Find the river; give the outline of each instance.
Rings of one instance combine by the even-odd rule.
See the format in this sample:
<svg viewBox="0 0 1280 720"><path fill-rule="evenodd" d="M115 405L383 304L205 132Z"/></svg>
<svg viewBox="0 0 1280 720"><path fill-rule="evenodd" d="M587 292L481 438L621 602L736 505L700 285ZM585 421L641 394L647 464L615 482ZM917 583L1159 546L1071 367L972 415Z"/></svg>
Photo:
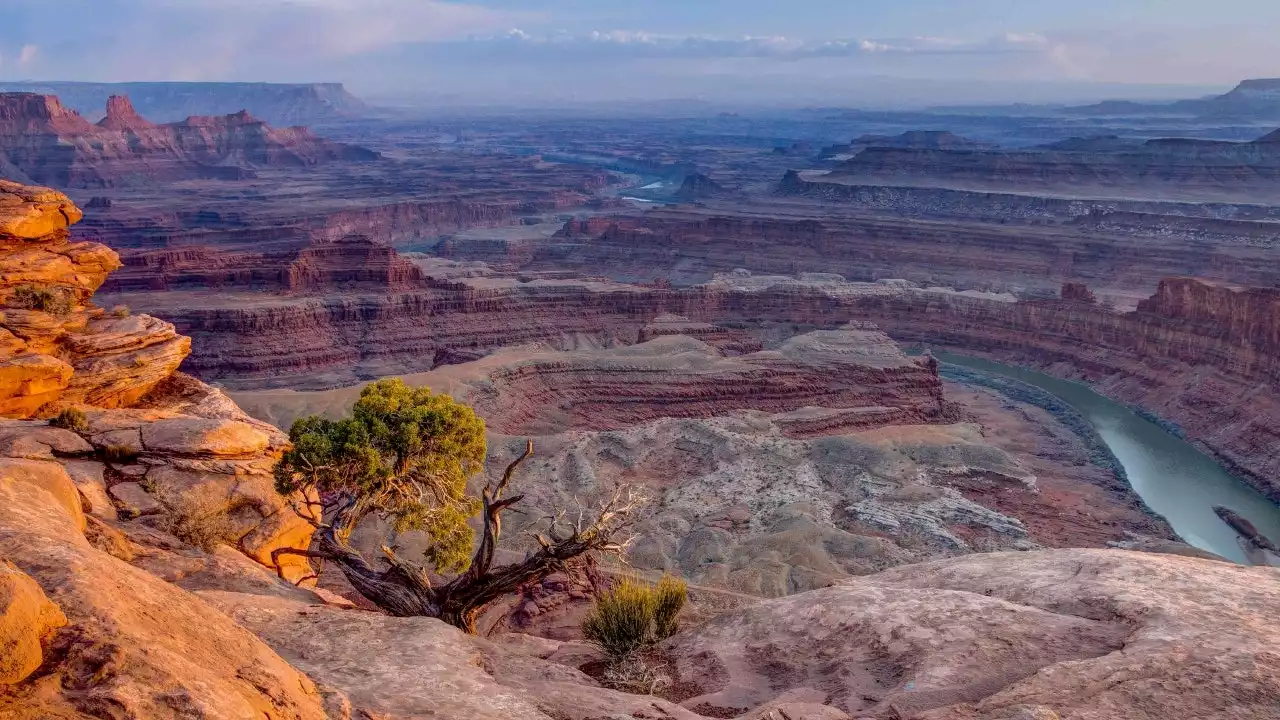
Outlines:
<svg viewBox="0 0 1280 720"><path fill-rule="evenodd" d="M1132 487L1150 508L1166 518L1177 533L1189 544L1241 563L1248 563L1235 533L1211 509L1217 504L1232 509L1249 519L1266 537L1280 541L1280 507L1225 470L1211 457L1154 422L1078 383L1057 378L1028 369L950 353L934 353L941 362L1014 378L1050 393L1074 408L1088 420L1125 469Z"/></svg>

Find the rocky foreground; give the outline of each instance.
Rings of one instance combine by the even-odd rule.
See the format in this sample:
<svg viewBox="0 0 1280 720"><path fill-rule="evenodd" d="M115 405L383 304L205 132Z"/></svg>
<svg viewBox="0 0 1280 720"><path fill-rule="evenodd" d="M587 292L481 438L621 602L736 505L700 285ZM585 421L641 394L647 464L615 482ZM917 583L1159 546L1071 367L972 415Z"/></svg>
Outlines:
<svg viewBox="0 0 1280 720"><path fill-rule="evenodd" d="M269 472L285 441L277 429L248 417L222 393L174 370L190 346L167 322L93 306L91 296L118 262L110 249L66 237L81 212L56 191L0 185L0 286L6 342L0 382L5 419L0 425L0 718L406 719L441 718L561 720L741 718L807 720L874 718L1029 720L1126 718L1262 720L1280 707L1279 569L1239 567L1213 560L1112 550L1067 550L983 553L867 574L876 551L893 564L921 558L897 542L820 525L821 503L838 504L863 522L917 526L935 540L967 547L975 539L959 528L987 527L1009 547L1032 548L1020 523L928 480L970 477L1029 493L1035 479L1012 457L985 444L975 426L951 423L929 364L908 360L879 333L862 326L801 335L770 354L726 328L666 316L641 328L650 341L634 348L488 360L454 368L459 396L489 397L498 422L555 433L530 471L555 481L531 487L531 504L564 505L560 494L639 478L666 492L639 555L707 582L751 590L749 595L695 588L695 614L655 655L667 679L650 696L611 691L585 672L600 656L580 643L508 632L473 638L433 619L388 617L308 586L313 569L303 564L269 567L273 548L307 546L310 529L274 491ZM693 366L723 384L805 389L818 371L849 387L826 396L801 394L806 406L745 410L734 393L700 400L722 404L714 419L651 418L651 404L700 373L672 374L673 363ZM818 420L865 408L893 409L924 425L819 428ZM211 512L227 519L214 538L192 533L190 518ZM609 378L656 378L630 398L620 398ZM575 431L575 417L619 424L615 431ZM580 387L582 395L560 408L545 398ZM805 477L840 481L807 487Z"/></svg>
<svg viewBox="0 0 1280 720"><path fill-rule="evenodd" d="M827 720L862 717L1013 720L1067 718L1270 719L1280 702L1280 667L1274 618L1280 610L1280 571L1186 558L1108 550L989 554L907 567L728 612L672 638L661 650L677 682L661 698L608 691L575 667L591 654L577 645L514 635L475 639L432 619L405 619L326 604L307 591L292 588L234 553L148 549L90 527L74 484L55 462L7 459L0 468L0 551L7 560L0 575L0 718L398 718L557 719L746 717ZM144 553L191 570L173 584L139 567Z"/></svg>

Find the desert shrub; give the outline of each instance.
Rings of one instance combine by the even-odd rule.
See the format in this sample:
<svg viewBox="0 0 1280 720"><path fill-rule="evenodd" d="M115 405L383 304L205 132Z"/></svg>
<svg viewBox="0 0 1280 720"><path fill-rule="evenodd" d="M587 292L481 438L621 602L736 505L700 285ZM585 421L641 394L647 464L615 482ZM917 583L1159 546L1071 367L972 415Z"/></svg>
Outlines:
<svg viewBox="0 0 1280 720"><path fill-rule="evenodd" d="M225 505L200 495L186 495L160 491L157 498L166 509L166 515L160 524L160 528L188 544L211 553L219 544L236 542L236 528Z"/></svg>
<svg viewBox="0 0 1280 720"><path fill-rule="evenodd" d="M48 424L53 427L70 430L79 433L85 433L89 430L87 418L84 412L76 408L66 408L57 415L49 420Z"/></svg>
<svg viewBox="0 0 1280 720"><path fill-rule="evenodd" d="M125 305L116 305L111 310L111 316L118 318L127 318L130 316L131 312L129 307Z"/></svg>
<svg viewBox="0 0 1280 720"><path fill-rule="evenodd" d="M616 663L620 663L644 647L671 636L678 627L678 616L687 596L687 586L685 582L674 577L664 576L657 586L651 586L638 580L626 578L598 598L592 611L583 622L582 631L587 641L597 646Z"/></svg>
<svg viewBox="0 0 1280 720"><path fill-rule="evenodd" d="M654 634L656 640L664 640L674 635L679 629L679 615L687 599L688 588L686 582L678 578L665 574L653 589L654 601Z"/></svg>
<svg viewBox="0 0 1280 720"><path fill-rule="evenodd" d="M103 449L104 458L109 462L120 464L128 464L136 460L138 454L132 447L124 445L109 445Z"/></svg>
<svg viewBox="0 0 1280 720"><path fill-rule="evenodd" d="M70 294L63 290L55 289L41 288L29 285L16 287L10 300L12 305L19 308L42 311L55 315L64 315L70 312L73 304Z"/></svg>

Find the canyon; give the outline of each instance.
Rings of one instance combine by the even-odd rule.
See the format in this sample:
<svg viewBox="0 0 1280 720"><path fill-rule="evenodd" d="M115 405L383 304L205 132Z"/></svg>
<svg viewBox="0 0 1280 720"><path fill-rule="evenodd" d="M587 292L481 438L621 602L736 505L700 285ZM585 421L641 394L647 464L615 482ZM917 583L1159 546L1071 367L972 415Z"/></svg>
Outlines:
<svg viewBox="0 0 1280 720"><path fill-rule="evenodd" d="M283 127L315 124L365 116L371 113L370 107L339 83L285 84L279 83L213 83L147 82L106 83L78 82L0 82L0 92L11 93L18 92L57 96L71 109L95 121L112 96L130 97L143 115L159 122L177 122L193 116L219 116L233 114L243 110L273 125Z"/></svg>
<svg viewBox="0 0 1280 720"><path fill-rule="evenodd" d="M1074 717L1267 718L1280 699L1270 620L1280 607L1275 568L1237 566L1189 544L1141 500L1108 442L1081 412L1027 385L946 364L933 351L954 351L1081 381L1193 443L1263 495L1280 504L1280 292L1274 255L1280 207L1270 199L1276 134L1256 121L1090 117L1099 137L1078 138L1077 108L1030 116L808 111L646 120L547 115L377 116L337 86L110 87L65 85L81 115L46 95L0 94L0 178L0 223L0 607L0 647L21 647L20 662L0 663L0 716L172 716L316 718L656 718L1049 720ZM590 671L602 661L578 629L598 590L595 576L570 567L489 608L476 638L429 619L378 614L338 573L275 550L308 548L312 528L293 512L318 499L277 494L271 473L293 421L312 414L343 418L367 382L390 376L458 398L485 419L489 452L477 482L499 474L532 440L535 451L516 477L522 512L508 519L501 555L518 560L554 516L597 504L621 486L641 490L650 504L616 573L677 574L692 583L686 627L654 650L668 684L645 693L619 692ZM433 539L371 519L351 539L372 557L383 544L410 558L428 550ZM208 544L183 533L193 507L227 517L226 535ZM253 117L321 123L322 132L274 129ZM1233 528L1253 527L1242 508L1224 508ZM138 114L116 89L143 97ZM191 107L215 117L173 117Z"/></svg>
<svg viewBox="0 0 1280 720"><path fill-rule="evenodd" d="M305 166L334 161L374 161L380 156L372 151L322 140L302 128L275 130L243 111L218 117L193 116L167 125L156 125L139 116L126 96L111 96L107 101L105 117L95 125L63 106L57 97L22 93L0 93L0 164L17 180L61 187L94 188L187 180L231 180L251 175L253 166Z"/></svg>

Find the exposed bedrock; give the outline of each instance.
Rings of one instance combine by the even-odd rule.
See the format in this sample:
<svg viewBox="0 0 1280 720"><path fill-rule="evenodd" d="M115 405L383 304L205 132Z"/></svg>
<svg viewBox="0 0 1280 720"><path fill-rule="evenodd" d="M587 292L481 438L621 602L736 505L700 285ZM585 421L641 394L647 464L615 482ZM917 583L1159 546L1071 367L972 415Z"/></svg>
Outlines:
<svg viewBox="0 0 1280 720"><path fill-rule="evenodd" d="M997 190L979 190L888 184L831 177L822 173L791 170L786 173L774 190L780 196L800 196L853 206L872 212L901 213L909 217L964 217L980 220L1027 222L1050 220L1066 220L1100 214L1127 213L1225 220L1262 221L1280 219L1280 208L1270 205L1239 201L1201 202L1134 198L1061 196L1047 193L1039 195Z"/></svg>
<svg viewBox="0 0 1280 720"><path fill-rule="evenodd" d="M1079 140L1026 149L969 149L914 147L868 147L838 166L829 178L890 183L1008 189L1024 192L1037 189L1100 195L1108 189L1123 188L1128 194L1204 199L1230 194L1238 198L1253 195L1262 200L1280 179L1280 146L1266 137L1245 143L1184 138L1160 138L1132 144L1093 144Z"/></svg>
<svg viewBox="0 0 1280 720"><path fill-rule="evenodd" d="M915 424L955 419L956 411L946 406L936 367L909 360L888 337L872 326L848 326L837 330L816 332L791 338L777 349L726 359L710 346L690 338L669 336L607 353L553 354L535 358L489 373L489 384L468 397L493 429L511 435L538 434L573 429L613 430L665 417L713 418L739 409L794 414L778 419L785 432L801 436L830 433L838 428L859 429L890 424Z"/></svg>
<svg viewBox="0 0 1280 720"><path fill-rule="evenodd" d="M177 517L216 511L228 513L224 538L259 563L270 564L272 549L307 546L311 529L275 491L270 470L288 441L277 429L248 417L221 392L175 370L190 351L190 341L167 322L120 308L107 311L92 304L93 293L119 264L115 253L101 244L68 241L67 227L80 220L80 210L61 192L0 181L0 417L0 456L29 459L71 475L88 511L96 517L170 527ZM288 563L285 574L298 579L309 572L304 562ZM59 428L42 419L75 410Z"/></svg>
<svg viewBox="0 0 1280 720"><path fill-rule="evenodd" d="M23 93L0 93L0 167L15 180L61 187L97 188L199 179L233 180L251 176L253 167L306 167L334 161L370 161L381 157L373 151L320 139L301 127L274 129L243 111L215 117L195 117L159 126L140 117L126 98L114 96L108 101L106 117L95 125L63 106L56 97Z"/></svg>
<svg viewBox="0 0 1280 720"><path fill-rule="evenodd" d="M747 330L772 344L794 333L794 326L835 328L852 321L872 321L896 340L949 347L1048 369L1056 374L1087 380L1108 396L1141 406L1172 422L1272 497L1280 498L1280 457L1273 452L1280 429L1280 397L1275 390L1280 368L1276 337L1275 291L1237 288L1194 278L1172 278L1138 311L1120 314L1098 304L1073 300L1014 301L1010 296L920 289L902 282L850 283L833 276L763 277L737 273L695 288L673 289L581 281L463 281L444 283L432 290L398 294L282 299L256 307L232 297L221 307L198 296L170 293L156 298L162 311L194 338L200 351L187 367L205 378L225 380L237 387L331 387L367 377L429 370L454 352L470 358L508 345L535 342L558 348L635 343L660 315L676 314L697 322Z"/></svg>
<svg viewBox="0 0 1280 720"><path fill-rule="evenodd" d="M1109 214L1092 214L1087 201L1059 201L1080 206L1080 212L1050 222L1021 217L997 200L981 204L992 211L985 216L944 219L948 212L929 212L927 198L898 207L911 217L873 217L884 212L869 206L852 211L868 215L848 216L819 207L768 207L773 215L745 216L734 210L676 208L652 211L647 214L572 221L551 238L497 242L453 242L438 249L439 254L457 260L479 260L501 267L532 271L571 270L627 282L648 282L657 278L680 284L703 283L715 274L742 268L759 273L835 272L852 279L904 278L918 283L991 290L1048 293L1067 280L1084 279L1101 290L1148 292L1152 276L1191 275L1264 286L1280 281L1280 269L1267 260L1280 236L1280 226L1273 222L1174 217L1154 213L1145 218L1110 219ZM1016 204L1043 199L1010 195Z"/></svg>

